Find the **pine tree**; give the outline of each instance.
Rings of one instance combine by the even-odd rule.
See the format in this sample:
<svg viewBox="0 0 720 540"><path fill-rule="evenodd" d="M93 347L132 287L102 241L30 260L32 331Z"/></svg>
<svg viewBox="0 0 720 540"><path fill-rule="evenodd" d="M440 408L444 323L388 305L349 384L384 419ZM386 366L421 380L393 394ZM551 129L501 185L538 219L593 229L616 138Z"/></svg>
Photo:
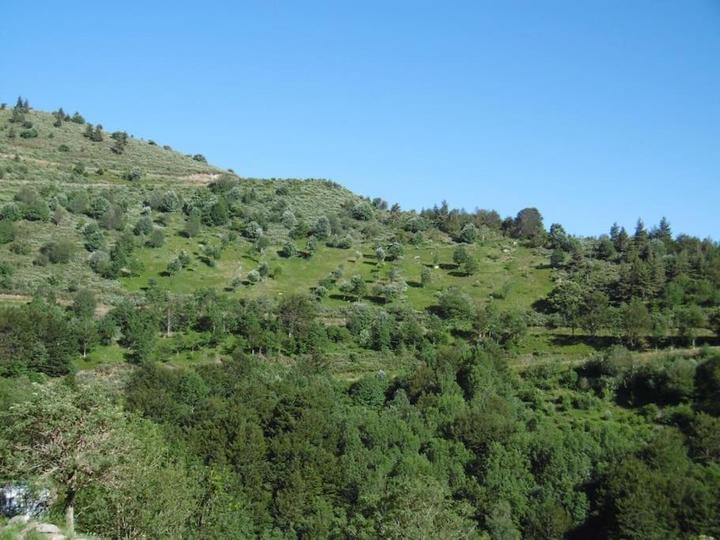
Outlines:
<svg viewBox="0 0 720 540"><path fill-rule="evenodd" d="M611 236L614 245L617 252L621 254L625 253L628 248L629 242L629 236L627 232L623 226L616 231L614 233L611 229Z"/></svg>
<svg viewBox="0 0 720 540"><path fill-rule="evenodd" d="M633 239L638 251L642 252L647 244L649 237L648 233L645 227L642 219L638 219Z"/></svg>

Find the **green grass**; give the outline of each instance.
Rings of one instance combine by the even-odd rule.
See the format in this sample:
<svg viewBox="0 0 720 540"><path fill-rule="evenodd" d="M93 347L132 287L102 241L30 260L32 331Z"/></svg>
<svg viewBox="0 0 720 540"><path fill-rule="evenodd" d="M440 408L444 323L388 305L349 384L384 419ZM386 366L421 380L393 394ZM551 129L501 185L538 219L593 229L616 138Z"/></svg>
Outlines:
<svg viewBox="0 0 720 540"><path fill-rule="evenodd" d="M80 356L75 360L73 364L76 369L81 370L93 369L100 366L106 366L120 364L125 361L125 350L116 344L106 346L102 345L95 346L92 351L88 353L86 358Z"/></svg>

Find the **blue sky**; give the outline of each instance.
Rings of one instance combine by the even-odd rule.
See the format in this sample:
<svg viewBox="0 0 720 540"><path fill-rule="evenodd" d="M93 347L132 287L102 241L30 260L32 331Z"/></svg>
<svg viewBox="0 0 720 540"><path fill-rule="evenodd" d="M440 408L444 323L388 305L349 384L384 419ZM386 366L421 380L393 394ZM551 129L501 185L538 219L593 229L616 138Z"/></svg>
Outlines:
<svg viewBox="0 0 720 540"><path fill-rule="evenodd" d="M18 93L28 97L35 108L76 110L109 129L122 129L190 153L204 153L212 163L254 177L318 177L335 179L357 192L420 209L447 199L452 207L497 209L502 215L513 215L523 207L538 206L548 224L560 221L571 233L592 235L606 232L614 220L631 228L639 216L650 226L666 214L675 231L720 239L720 0L586 0L431 2L416 1L252 2L23 2L7 0L3 5L0 99L13 102Z"/></svg>

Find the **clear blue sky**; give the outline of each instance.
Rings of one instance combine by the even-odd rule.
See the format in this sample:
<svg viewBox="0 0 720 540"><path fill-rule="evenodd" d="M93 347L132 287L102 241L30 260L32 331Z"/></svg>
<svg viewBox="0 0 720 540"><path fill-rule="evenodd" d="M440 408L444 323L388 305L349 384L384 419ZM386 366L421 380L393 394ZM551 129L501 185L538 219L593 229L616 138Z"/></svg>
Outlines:
<svg viewBox="0 0 720 540"><path fill-rule="evenodd" d="M2 5L0 99L11 102L21 93L37 108L79 110L92 121L192 153L204 153L212 163L251 177L331 177L359 193L401 203L404 208L428 207L446 198L452 206L492 208L507 216L526 206L538 206L548 224L561 221L574 234L603 234L615 220L631 228L641 215L649 226L667 214L675 231L720 238L720 0L457 1L199 2L33 2L6 0Z"/></svg>

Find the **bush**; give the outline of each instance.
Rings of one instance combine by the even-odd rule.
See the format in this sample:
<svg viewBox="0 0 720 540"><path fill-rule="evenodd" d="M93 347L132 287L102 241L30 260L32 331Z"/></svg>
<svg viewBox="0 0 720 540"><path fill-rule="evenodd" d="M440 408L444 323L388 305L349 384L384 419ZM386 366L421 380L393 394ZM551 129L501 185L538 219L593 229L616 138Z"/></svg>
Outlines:
<svg viewBox="0 0 720 540"><path fill-rule="evenodd" d="M124 179L130 181L137 181L141 179L143 175L143 173L141 169L137 167L133 167L133 168L127 171L123 176Z"/></svg>
<svg viewBox="0 0 720 540"><path fill-rule="evenodd" d="M15 240L16 232L15 227L13 222L9 220L0 220L0 245L9 243Z"/></svg>
<svg viewBox="0 0 720 540"><path fill-rule="evenodd" d="M149 195L145 201L148 206L149 206L154 210L158 210L162 212L173 212L179 209L182 205L182 201L176 192L171 190L164 192L155 190Z"/></svg>
<svg viewBox="0 0 720 540"><path fill-rule="evenodd" d="M281 256L286 258L290 258L296 255L297 251L295 245L292 241L287 241L283 246L279 252Z"/></svg>
<svg viewBox="0 0 720 540"><path fill-rule="evenodd" d="M66 144L62 144L58 146L58 151L61 152L69 152L70 150L69 146L66 145Z"/></svg>
<svg viewBox="0 0 720 540"><path fill-rule="evenodd" d="M22 240L18 240L9 245L9 250L18 255L28 255L32 252L32 248L29 242Z"/></svg>
<svg viewBox="0 0 720 540"><path fill-rule="evenodd" d="M247 280L252 284L259 282L261 278L260 273L256 270L251 270L247 275Z"/></svg>
<svg viewBox="0 0 720 540"><path fill-rule="evenodd" d="M17 204L13 203L9 203L0 208L0 219L10 221L17 221L22 218L22 213L20 209Z"/></svg>
<svg viewBox="0 0 720 540"><path fill-rule="evenodd" d="M361 202L352 208L351 214L354 219L366 221L370 220L373 216L373 209L372 205L366 202Z"/></svg>
<svg viewBox="0 0 720 540"><path fill-rule="evenodd" d="M152 220L149 216L142 216L136 223L133 229L134 235L146 235L150 234L153 230L154 226Z"/></svg>
<svg viewBox="0 0 720 540"><path fill-rule="evenodd" d="M111 206L108 210L104 212L99 221L100 226L108 230L113 230L122 231L125 227L125 212L120 206Z"/></svg>
<svg viewBox="0 0 720 540"><path fill-rule="evenodd" d="M163 245L165 240L163 231L161 229L155 228L150 235L149 239L147 241L147 246L154 248L158 248Z"/></svg>
<svg viewBox="0 0 720 540"><path fill-rule="evenodd" d="M58 241L52 241L47 243L41 247L40 252L41 256L47 257L47 259L50 263L57 264L63 264L69 262L75 250L75 246L70 240L60 240Z"/></svg>
<svg viewBox="0 0 720 540"><path fill-rule="evenodd" d="M34 138L38 137L38 131L34 128L30 128L32 129L27 129L20 132L20 137L23 138L27 139Z"/></svg>

